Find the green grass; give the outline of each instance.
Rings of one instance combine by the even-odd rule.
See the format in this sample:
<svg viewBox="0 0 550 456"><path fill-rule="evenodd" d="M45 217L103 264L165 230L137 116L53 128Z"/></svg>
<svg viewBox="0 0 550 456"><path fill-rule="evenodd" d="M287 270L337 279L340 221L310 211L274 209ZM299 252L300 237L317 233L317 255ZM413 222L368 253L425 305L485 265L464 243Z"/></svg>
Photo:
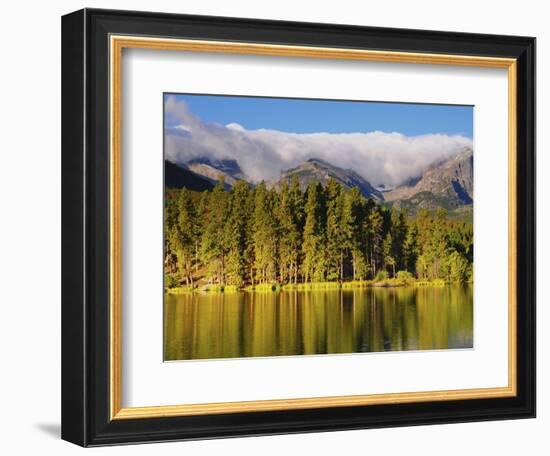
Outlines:
<svg viewBox="0 0 550 456"><path fill-rule="evenodd" d="M282 289L285 290L310 291L313 290L321 290L340 289L342 286L342 284L338 282L310 282L306 283L292 284L283 285Z"/></svg>
<svg viewBox="0 0 550 456"><path fill-rule="evenodd" d="M389 278L378 281L376 281L371 285L374 287L390 288L391 287L402 287L407 285L408 284L406 280L401 279L397 278Z"/></svg>
<svg viewBox="0 0 550 456"><path fill-rule="evenodd" d="M448 283L445 280L441 279L436 279L430 280L425 279L421 280L415 280L414 285L418 287L431 286L444 286Z"/></svg>
<svg viewBox="0 0 550 456"><path fill-rule="evenodd" d="M403 287L410 286L422 287L437 286L444 286L450 283L442 279L435 279L431 280L423 279L416 279L409 273L404 273L407 271L400 271L395 278L390 278L385 275L381 274L374 280L360 280L341 282L315 282L281 285L277 283L273 283L250 285L243 288L236 285L227 285L223 286L214 284L206 285L200 288L186 287L173 287L165 289L167 294L175 294L192 293L198 291L202 291L210 293L222 292L229 293L235 293L240 291L255 292L299 291L337 290L340 289L381 288Z"/></svg>
<svg viewBox="0 0 550 456"><path fill-rule="evenodd" d="M342 289L366 288L372 286L373 282L374 281L368 280L357 280L353 281L350 281L344 282L343 281L341 285Z"/></svg>
<svg viewBox="0 0 550 456"><path fill-rule="evenodd" d="M312 282L310 283L302 284L304 290L318 290L337 289L341 288L341 284L338 282Z"/></svg>
<svg viewBox="0 0 550 456"><path fill-rule="evenodd" d="M166 293L169 294L178 294L191 293L195 290L191 287L174 287L170 288L167 288Z"/></svg>
<svg viewBox="0 0 550 456"><path fill-rule="evenodd" d="M226 285L223 289L224 292L227 293L237 292L241 289L236 285Z"/></svg>

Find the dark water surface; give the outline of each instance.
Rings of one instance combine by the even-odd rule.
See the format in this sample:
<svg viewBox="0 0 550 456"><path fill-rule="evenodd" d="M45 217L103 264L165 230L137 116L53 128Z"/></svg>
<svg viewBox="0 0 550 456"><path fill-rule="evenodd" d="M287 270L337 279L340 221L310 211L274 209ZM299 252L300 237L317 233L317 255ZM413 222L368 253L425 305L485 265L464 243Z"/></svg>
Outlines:
<svg viewBox="0 0 550 456"><path fill-rule="evenodd" d="M369 352L463 348L473 347L473 286L460 286L389 288L374 288L347 290L213 293L165 295L164 330L164 360L178 360L264 356Z"/></svg>

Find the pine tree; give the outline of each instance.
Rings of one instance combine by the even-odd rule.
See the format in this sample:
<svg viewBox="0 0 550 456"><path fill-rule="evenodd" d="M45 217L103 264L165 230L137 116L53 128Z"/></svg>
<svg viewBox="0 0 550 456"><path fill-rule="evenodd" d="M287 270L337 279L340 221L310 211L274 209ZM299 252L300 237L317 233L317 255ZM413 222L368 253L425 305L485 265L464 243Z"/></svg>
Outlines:
<svg viewBox="0 0 550 456"><path fill-rule="evenodd" d="M393 246L393 240L390 232L388 232L384 240L382 249L383 251L384 266L386 267L391 266L393 272L392 277L395 277L395 271L396 261L392 254Z"/></svg>
<svg viewBox="0 0 550 456"><path fill-rule="evenodd" d="M285 181L281 187L277 215L277 219L279 228L278 232L279 246L279 279L281 283L297 283L298 276L299 258L301 238L301 226L303 215L303 201L302 194L299 188L299 182L297 176L294 176L290 186Z"/></svg>
<svg viewBox="0 0 550 456"><path fill-rule="evenodd" d="M327 272L326 279L330 281L339 280L343 280L344 255L348 244L347 240L349 233L343 225L344 196L343 189L334 179L330 179L327 184L325 191L326 195L326 244Z"/></svg>
<svg viewBox="0 0 550 456"><path fill-rule="evenodd" d="M299 178L295 175L290 183L283 183L279 189L268 189L264 182L252 189L245 181L236 182L232 190L227 190L222 178L212 191L194 192L186 189L166 191L164 216L166 285L170 287L184 283L192 287L197 279L207 279L211 283L241 286L275 282L286 283L354 280L375 277L382 269L396 277L398 270L406 270L421 279L441 279L457 282L470 281L473 271L473 228L471 223L449 220L445 210L430 211L422 209L412 218L403 210L389 210L362 196L358 188L346 189L332 178L324 188L320 183L310 182L306 191L301 192Z"/></svg>
<svg viewBox="0 0 550 456"><path fill-rule="evenodd" d="M222 286L225 284L225 256L227 252L227 248L224 242L224 225L227 218L228 204L228 195L225 189L225 184L222 176L216 186L209 196L208 213L208 218L204 221L202 238L201 241L200 254L203 264L207 266L210 282L214 281Z"/></svg>
<svg viewBox="0 0 550 456"><path fill-rule="evenodd" d="M287 235L289 240L290 252L289 262L290 270L290 274L293 279L294 284L297 284L300 267L302 241L303 241L302 235L304 227L304 221L305 217L304 210L304 195L300 189L298 176L293 176L289 190L289 201L291 221Z"/></svg>
<svg viewBox="0 0 550 456"><path fill-rule="evenodd" d="M375 276L379 267L381 266L382 262L383 222L383 218L378 208L375 208L368 217L368 225L369 229L368 236L369 251L370 257L370 263L373 277Z"/></svg>
<svg viewBox="0 0 550 456"><path fill-rule="evenodd" d="M193 202L190 194L188 190L184 188L180 192L177 204L178 215L176 223L173 224L170 239L171 249L175 252L178 262L178 269L180 270L185 281L188 286L193 286L192 269L192 265L194 257L195 242L199 234L197 224L197 218Z"/></svg>
<svg viewBox="0 0 550 456"><path fill-rule="evenodd" d="M346 192L342 217L342 228L345 234L346 243L346 247L351 253L352 276L353 280L362 279L366 277L367 271L367 261L364 254L366 247L366 234L364 230L365 222L366 218L365 213L366 208L365 201L357 187L353 187Z"/></svg>
<svg viewBox="0 0 550 456"><path fill-rule="evenodd" d="M419 252L418 237L418 230L415 224L410 224L407 229L407 232L403 246L403 262L405 270L411 272L415 272L416 263Z"/></svg>
<svg viewBox="0 0 550 456"><path fill-rule="evenodd" d="M310 182L307 189L307 200L305 208L305 223L303 237L303 262L302 266L304 282L313 281L323 281L325 278L326 262L326 256L324 253L324 219L325 211L323 197L323 187L318 183L314 182Z"/></svg>
<svg viewBox="0 0 550 456"><path fill-rule="evenodd" d="M403 259L404 257L403 251L406 233L406 216L403 211L399 211L393 206L391 213L391 226L390 230L392 238L391 256L393 257L395 264L398 269L404 269L405 267Z"/></svg>
<svg viewBox="0 0 550 456"><path fill-rule="evenodd" d="M177 195L175 190L171 190L167 192L165 199L164 214L164 258L165 272L170 273L174 273L178 271L177 258L171 239L179 234L173 234L174 227L177 223L178 214L177 201Z"/></svg>
<svg viewBox="0 0 550 456"><path fill-rule="evenodd" d="M237 181L234 186L229 195L229 199L228 216L225 224L224 231L225 244L227 248L226 268L227 284L240 286L244 283L246 271L246 240L247 228L246 223L248 215L247 212L247 205L250 192L249 185L244 181Z"/></svg>
<svg viewBox="0 0 550 456"><path fill-rule="evenodd" d="M255 190L250 190L247 198L245 202L245 248L243 256L244 256L245 270L245 282L254 285L255 283L255 261L254 238L254 216L253 218L255 203Z"/></svg>
<svg viewBox="0 0 550 456"><path fill-rule="evenodd" d="M276 193L268 191L264 182L261 182L255 190L254 224L253 229L253 238L255 262L256 281L262 284L276 281L277 265L277 240L276 223L274 215L274 210L276 207Z"/></svg>
<svg viewBox="0 0 550 456"><path fill-rule="evenodd" d="M446 228L446 218L447 214L445 210L440 208L436 210L435 217L432 222L432 226L428 244L426 250L430 270L429 275L431 279L441 278L445 276L444 269L445 265L444 261L446 256L448 245L448 234Z"/></svg>

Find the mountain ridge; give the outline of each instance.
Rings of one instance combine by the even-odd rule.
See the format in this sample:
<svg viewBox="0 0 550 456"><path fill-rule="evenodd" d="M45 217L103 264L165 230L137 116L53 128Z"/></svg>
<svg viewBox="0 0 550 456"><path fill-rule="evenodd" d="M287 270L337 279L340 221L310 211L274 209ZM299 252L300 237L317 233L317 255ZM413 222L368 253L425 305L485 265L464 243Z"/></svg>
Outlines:
<svg viewBox="0 0 550 456"><path fill-rule="evenodd" d="M352 170L338 167L318 158L310 158L295 167L282 171L280 179L274 184L277 188L284 182L289 183L295 175L298 177L300 188L305 191L310 181L319 181L322 185L326 185L329 179L333 179L340 183L343 187L348 188L357 187L365 197L381 201L384 199L382 193L356 172Z"/></svg>
<svg viewBox="0 0 550 456"><path fill-rule="evenodd" d="M409 185L406 184L384 193L385 201L400 206L416 206L431 209L441 206L451 209L471 205L473 201L473 152L471 148L466 148L454 156L447 160L432 165L423 172L419 179L411 181Z"/></svg>
<svg viewBox="0 0 550 456"><path fill-rule="evenodd" d="M412 214L423 208L431 210L441 207L452 211L471 212L473 201L473 152L471 148L466 148L449 159L432 164L419 176L409 179L405 184L392 189L382 186L376 188L354 170L341 168L319 158L310 158L293 167L282 171L279 179L267 183L270 188L280 189L283 182L289 183L296 175L303 192L312 180L326 185L331 178L346 188L357 187L366 198L372 198L380 203L400 209L408 209ZM223 175L226 190L230 190L238 180L243 180L254 186L250 179L244 173L235 159L212 159L205 157L197 157L182 165L165 160L165 180L167 188L180 188L184 186L196 191L211 190Z"/></svg>
<svg viewBox="0 0 550 456"><path fill-rule="evenodd" d="M164 182L165 188L170 188L179 189L185 187L191 190L200 191L210 190L215 186L210 181L179 165L169 160L165 159L164 164Z"/></svg>
<svg viewBox="0 0 550 456"><path fill-rule="evenodd" d="M250 180L244 173L235 159L212 159L205 157L198 157L190 160L186 163L186 167L191 171L209 180L214 184L220 180L220 176L223 176L225 185L230 188L233 187L238 180L244 180L250 183Z"/></svg>

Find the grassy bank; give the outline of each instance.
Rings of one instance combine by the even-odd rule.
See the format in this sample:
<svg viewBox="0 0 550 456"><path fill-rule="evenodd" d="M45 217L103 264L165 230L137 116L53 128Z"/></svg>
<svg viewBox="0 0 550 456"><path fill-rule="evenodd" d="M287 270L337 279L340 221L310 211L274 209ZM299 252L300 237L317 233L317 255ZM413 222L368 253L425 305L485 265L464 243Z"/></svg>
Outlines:
<svg viewBox="0 0 550 456"><path fill-rule="evenodd" d="M203 292L214 293L219 292L232 293L241 291L250 292L268 292L289 291L313 291L347 289L376 288L415 287L439 287L455 283L440 279L429 280L421 279L417 279L410 277L397 277L395 278L384 278L376 280L366 280L339 282L315 282L281 285L278 283L272 283L253 285L242 287L231 285L222 286L218 285L207 285L199 287L178 287L166 288L166 294L178 294L198 292Z"/></svg>

